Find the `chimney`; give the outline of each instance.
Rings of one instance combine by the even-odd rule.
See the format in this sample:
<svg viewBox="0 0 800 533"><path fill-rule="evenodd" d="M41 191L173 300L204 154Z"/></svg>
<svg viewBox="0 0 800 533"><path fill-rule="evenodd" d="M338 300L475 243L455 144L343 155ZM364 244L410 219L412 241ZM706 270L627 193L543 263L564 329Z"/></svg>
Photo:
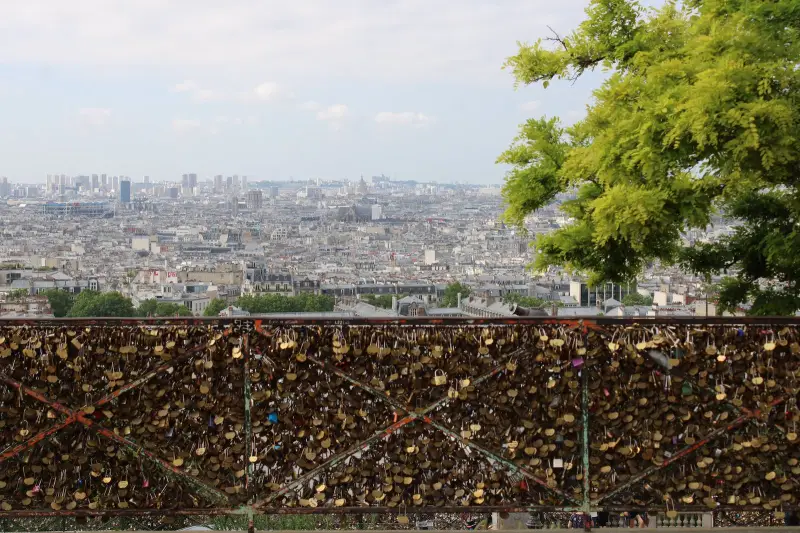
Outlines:
<svg viewBox="0 0 800 533"><path fill-rule="evenodd" d="M398 309L398 303L396 295L393 295L392 298L392 311L396 313L397 313Z"/></svg>
<svg viewBox="0 0 800 533"><path fill-rule="evenodd" d="M462 296L460 292L457 295L457 308L461 309L461 304Z"/></svg>

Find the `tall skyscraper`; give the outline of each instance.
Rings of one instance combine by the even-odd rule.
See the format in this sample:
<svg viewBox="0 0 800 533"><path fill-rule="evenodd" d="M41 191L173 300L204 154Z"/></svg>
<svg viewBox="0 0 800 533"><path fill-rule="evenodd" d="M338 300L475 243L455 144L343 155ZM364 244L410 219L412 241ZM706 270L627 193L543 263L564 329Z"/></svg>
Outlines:
<svg viewBox="0 0 800 533"><path fill-rule="evenodd" d="M248 188L248 185L247 176L242 176L242 190L244 190L246 192Z"/></svg>
<svg viewBox="0 0 800 533"><path fill-rule="evenodd" d="M100 188L100 180L98 175L97 174L93 174L91 178L91 187L92 191L94 191ZM103 175L103 179L106 179L106 175L104 173Z"/></svg>
<svg viewBox="0 0 800 533"><path fill-rule="evenodd" d="M120 183L120 201L126 204L131 202L131 184L129 180L121 180Z"/></svg>

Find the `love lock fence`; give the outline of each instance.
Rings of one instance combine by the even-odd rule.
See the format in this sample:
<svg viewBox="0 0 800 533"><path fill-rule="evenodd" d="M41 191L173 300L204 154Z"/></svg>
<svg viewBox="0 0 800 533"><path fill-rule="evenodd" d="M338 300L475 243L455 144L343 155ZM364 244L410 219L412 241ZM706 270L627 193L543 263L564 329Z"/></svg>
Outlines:
<svg viewBox="0 0 800 533"><path fill-rule="evenodd" d="M396 513L401 524L413 513L450 512L651 511L674 517L680 511L784 512L798 508L800 493L800 442L797 437L800 366L800 321L735 319L626 322L614 319L568 321L551 319L489 320L249 320L189 319L0 321L0 518L40 516L247 515L282 513Z"/></svg>

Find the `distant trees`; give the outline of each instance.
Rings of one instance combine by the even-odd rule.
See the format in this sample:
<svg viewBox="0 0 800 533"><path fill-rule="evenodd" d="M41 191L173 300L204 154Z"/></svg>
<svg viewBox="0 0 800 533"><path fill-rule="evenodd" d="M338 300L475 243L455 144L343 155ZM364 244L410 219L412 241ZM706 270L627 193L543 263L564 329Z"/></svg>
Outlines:
<svg viewBox="0 0 800 533"><path fill-rule="evenodd" d="M505 303L514 303L521 307L530 308L549 308L554 305L557 307L563 307L563 303L560 301L552 301L536 297L524 296L517 293L509 293L502 298Z"/></svg>
<svg viewBox="0 0 800 533"><path fill-rule="evenodd" d="M29 296L29 291L26 289L16 289L11 291L7 295L7 299L11 301L24 299L25 297Z"/></svg>
<svg viewBox="0 0 800 533"><path fill-rule="evenodd" d="M442 307L456 307L458 304L458 295L460 294L462 298L467 298L472 292L469 287L458 282L455 282L448 285L445 290L442 300Z"/></svg>
<svg viewBox="0 0 800 533"><path fill-rule="evenodd" d="M293 297L277 294L243 295L237 299L236 306L253 314L306 312L329 312L334 310L334 299L330 296L310 294L303 293Z"/></svg>
<svg viewBox="0 0 800 533"><path fill-rule="evenodd" d="M218 316L221 311L227 307L228 307L228 303L226 301L219 298L213 298L204 311L204 316L209 317L214 317Z"/></svg>
<svg viewBox="0 0 800 533"><path fill-rule="evenodd" d="M393 297L397 298L398 300L407 296L407 294L397 295L385 294L387 295L380 295L366 294L361 296L361 300L369 304L382 308L387 309L392 309Z"/></svg>
<svg viewBox="0 0 800 533"><path fill-rule="evenodd" d="M509 293L503 297L503 301L510 304L513 303L521 307L530 308L544 308L553 304L554 303L537 297L524 296L517 293ZM556 303L560 305L560 302Z"/></svg>
<svg viewBox="0 0 800 533"><path fill-rule="evenodd" d="M653 298L645 296L637 292L632 292L624 296L621 303L626 306L651 306L653 303Z"/></svg>
<svg viewBox="0 0 800 533"><path fill-rule="evenodd" d="M55 317L159 317L192 316L191 310L183 304L149 299L142 301L138 307L134 306L131 299L118 292L83 291L76 296L58 289L51 289L41 293L46 296ZM311 294L302 294L295 296L264 294L262 295L243 295L235 301L236 306L253 314L308 312L328 312L334 309L334 297ZM224 300L216 298L209 303L203 316L215 317L230 304ZM388 305L391 307L391 298Z"/></svg>
<svg viewBox="0 0 800 533"><path fill-rule="evenodd" d="M50 289L40 293L47 297L47 299L55 318L67 317L74 304L74 295L68 292L58 289Z"/></svg>
<svg viewBox="0 0 800 533"><path fill-rule="evenodd" d="M99 292L86 290L81 292L75 299L74 303L68 313L68 317L130 317L137 316L134 307L130 299L117 292Z"/></svg>

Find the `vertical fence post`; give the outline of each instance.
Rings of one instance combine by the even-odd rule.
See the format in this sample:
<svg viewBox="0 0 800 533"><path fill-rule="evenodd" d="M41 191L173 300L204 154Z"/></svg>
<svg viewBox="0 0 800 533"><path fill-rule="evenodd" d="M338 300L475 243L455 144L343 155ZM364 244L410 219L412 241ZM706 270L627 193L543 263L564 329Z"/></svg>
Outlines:
<svg viewBox="0 0 800 533"><path fill-rule="evenodd" d="M252 398L251 395L251 384L249 375L250 353L250 348L249 343L250 337L250 333L245 333L243 340L243 385L244 407L245 452L245 489L247 496L248 506L246 512L248 533L254 533L255 529L253 508L251 507L249 482L252 476L254 464L249 460L253 453L251 409Z"/></svg>
<svg viewBox="0 0 800 533"><path fill-rule="evenodd" d="M589 530L591 508L590 493L590 453L589 430L590 417L589 416L589 371L588 366L584 364L581 370L581 390L582 438L581 436L582 448L583 478L583 495L582 510L584 514L584 520L585 528Z"/></svg>
<svg viewBox="0 0 800 533"><path fill-rule="evenodd" d="M251 386L249 374L250 351L249 348L249 333L245 333L243 337L243 385L244 407L245 454L245 491L249 494L249 483L253 470L253 463L249 462L253 452L252 447L251 401Z"/></svg>

